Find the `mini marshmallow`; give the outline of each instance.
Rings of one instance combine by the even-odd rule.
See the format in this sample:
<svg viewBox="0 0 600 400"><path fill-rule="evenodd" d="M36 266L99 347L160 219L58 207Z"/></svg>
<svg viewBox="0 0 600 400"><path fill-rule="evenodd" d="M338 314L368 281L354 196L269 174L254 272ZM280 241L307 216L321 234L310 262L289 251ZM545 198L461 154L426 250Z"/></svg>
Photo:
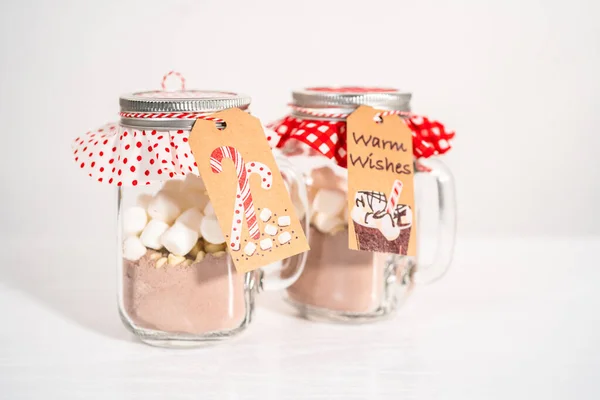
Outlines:
<svg viewBox="0 0 600 400"><path fill-rule="evenodd" d="M177 256L184 256L190 252L195 245L198 239L198 233L182 224L177 224L177 223L169 228L160 238L161 244L171 253Z"/></svg>
<svg viewBox="0 0 600 400"><path fill-rule="evenodd" d="M203 212L205 216L215 216L215 212L213 207L210 201L209 201L204 208Z"/></svg>
<svg viewBox="0 0 600 400"><path fill-rule="evenodd" d="M269 224L267 224L264 229L264 232L272 236L276 235L278 230L276 226Z"/></svg>
<svg viewBox="0 0 600 400"><path fill-rule="evenodd" d="M200 228L200 232L205 241L215 244L225 243L225 238L222 232L218 222L216 216L212 215L208 215L204 214L206 215L202 220Z"/></svg>
<svg viewBox="0 0 600 400"><path fill-rule="evenodd" d="M317 229L322 232L326 233L330 233L334 231L338 226L344 224L344 221L340 218L336 216L325 213L317 213L314 217L314 224Z"/></svg>
<svg viewBox="0 0 600 400"><path fill-rule="evenodd" d="M244 252L247 256L251 256L255 251L257 247L255 243L251 242L248 242L244 248Z"/></svg>
<svg viewBox="0 0 600 400"><path fill-rule="evenodd" d="M397 239L400 234L400 227L394 224L390 215L389 214L380 219L376 220L376 224L378 228L385 238L390 241Z"/></svg>
<svg viewBox="0 0 600 400"><path fill-rule="evenodd" d="M124 236L134 236L139 234L144 228L148 220L146 212L144 208L137 206L133 206L135 207L130 207L124 210L122 220L122 227Z"/></svg>
<svg viewBox="0 0 600 400"><path fill-rule="evenodd" d="M126 239L123 243L122 254L123 252L123 258L130 261L136 261L140 259L140 258L144 256L147 250L146 248L139 238L135 236L131 236Z"/></svg>
<svg viewBox="0 0 600 400"><path fill-rule="evenodd" d="M188 209L180 215L177 219L175 224L181 224L192 230L197 233L201 232L200 231L200 227L203 217L204 217L201 211L197 207L193 207Z"/></svg>
<svg viewBox="0 0 600 400"><path fill-rule="evenodd" d="M282 227L287 226L288 226L291 224L291 220L289 216L282 216L278 218L278 225Z"/></svg>
<svg viewBox="0 0 600 400"><path fill-rule="evenodd" d="M268 238L267 238L260 241L260 248L263 250L267 250L272 248L272 239Z"/></svg>
<svg viewBox="0 0 600 400"><path fill-rule="evenodd" d="M140 238L143 244L148 248L156 250L160 250L163 246L160 241L160 237L169 229L169 225L161 220L152 219L146 226L142 232Z"/></svg>
<svg viewBox="0 0 600 400"><path fill-rule="evenodd" d="M324 213L331 215L336 215L342 212L347 202L346 194L339 190L325 189L320 189L316 194L313 203L313 209L315 212Z"/></svg>
<svg viewBox="0 0 600 400"><path fill-rule="evenodd" d="M280 244L284 244L290 241L291 239L291 235L288 231L282 233L278 236L278 240Z"/></svg>
<svg viewBox="0 0 600 400"><path fill-rule="evenodd" d="M267 222L271 218L272 214L271 210L268 208L264 208L260 213L260 215L259 216L262 221Z"/></svg>
<svg viewBox="0 0 600 400"><path fill-rule="evenodd" d="M178 217L181 212L180 208L176 201L164 192L159 192L151 201L148 207L148 213L152 219L162 221L170 224Z"/></svg>

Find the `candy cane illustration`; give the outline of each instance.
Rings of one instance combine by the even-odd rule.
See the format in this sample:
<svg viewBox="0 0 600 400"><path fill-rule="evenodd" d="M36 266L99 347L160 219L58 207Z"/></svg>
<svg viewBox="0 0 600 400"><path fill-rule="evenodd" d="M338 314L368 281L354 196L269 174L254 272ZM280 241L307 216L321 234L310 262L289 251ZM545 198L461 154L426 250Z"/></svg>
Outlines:
<svg viewBox="0 0 600 400"><path fill-rule="evenodd" d="M403 187L403 183L399 180L395 180L393 184L386 208L386 211L391 214L394 210L399 201L400 197Z"/></svg>
<svg viewBox="0 0 600 400"><path fill-rule="evenodd" d="M272 183L272 174L270 168L262 163L253 161L253 162L246 162L246 170L249 178L254 172L261 177L261 187L266 190L270 190ZM260 239L260 234L258 226L258 222L251 196L250 197L250 202L244 202L245 214L250 236L254 239ZM245 198L245 194L244 190L250 192L249 179L245 189L243 189L241 195L243 200Z"/></svg>
<svg viewBox="0 0 600 400"><path fill-rule="evenodd" d="M269 190L272 184L272 175L270 169L264 164L257 162L251 162L245 163L241 154L233 146L223 146L213 150L211 154L210 161L211 168L214 173L218 173L222 172L222 162L223 158L228 158L232 160L234 164L238 181L232 221L231 236L231 249L236 251L240 249L241 241L240 236L242 229L242 221L241 214L243 213L247 224L250 237L256 240L260 238L260 233L249 183L249 178L252 173L257 173L261 178L261 188Z"/></svg>
<svg viewBox="0 0 600 400"><path fill-rule="evenodd" d="M245 218L247 223L250 236L256 240L260 238L258 223L251 194L250 195L249 177L254 173L258 174L261 179L261 187L266 190L270 189L272 184L272 174L270 168L264 164L259 162L246 162L247 183L240 187L239 185L236 194L236 202L234 210L234 217L232 220L232 231L238 234L232 236L232 249L236 250L239 249L239 234L242 230L242 222L241 218L236 217L236 211L244 212Z"/></svg>
<svg viewBox="0 0 600 400"><path fill-rule="evenodd" d="M230 240L232 250L240 250L241 220L241 215L246 209L246 203L253 206L252 196L249 190L248 177L242 155L232 146L221 146L213 150L211 154L210 163L213 173L219 173L223 171L222 164L223 158L228 158L233 161L236 172L236 176L238 180L232 220L232 224ZM242 192L245 187L245 192L246 196L242 197ZM249 235L254 238L253 231ZM258 236L260 235L257 229Z"/></svg>

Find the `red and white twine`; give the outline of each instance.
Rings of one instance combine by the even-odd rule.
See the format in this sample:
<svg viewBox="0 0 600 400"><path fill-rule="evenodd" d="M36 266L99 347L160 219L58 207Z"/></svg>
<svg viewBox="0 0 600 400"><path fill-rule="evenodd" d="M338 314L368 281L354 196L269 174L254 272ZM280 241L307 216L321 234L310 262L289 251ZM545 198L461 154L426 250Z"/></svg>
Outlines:
<svg viewBox="0 0 600 400"><path fill-rule="evenodd" d="M323 112L315 111L314 109L301 107L291 104L289 104L289 107L303 114L304 114L320 118L339 119L346 119L351 113L337 113ZM403 111L393 110L378 112L374 117L376 120L385 116L393 115L410 116L415 116L412 113Z"/></svg>
<svg viewBox="0 0 600 400"><path fill-rule="evenodd" d="M174 76L179 78L181 83L181 89L179 90L185 90L185 79L181 73L175 71L171 71L169 72L163 76L163 78L161 82L161 86L163 90L167 90L166 85L167 80L170 76Z"/></svg>
<svg viewBox="0 0 600 400"><path fill-rule="evenodd" d="M148 119L194 119L192 120L201 119L210 121L223 122L225 120L212 116L212 113L186 112L168 113L160 112L162 113L126 112L120 112L119 115L123 118Z"/></svg>

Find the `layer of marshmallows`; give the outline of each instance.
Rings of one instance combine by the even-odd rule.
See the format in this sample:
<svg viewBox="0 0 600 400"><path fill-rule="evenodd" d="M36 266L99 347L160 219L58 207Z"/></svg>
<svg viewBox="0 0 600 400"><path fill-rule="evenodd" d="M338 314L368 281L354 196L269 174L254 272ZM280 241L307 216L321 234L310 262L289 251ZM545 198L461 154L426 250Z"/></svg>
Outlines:
<svg viewBox="0 0 600 400"><path fill-rule="evenodd" d="M189 174L185 180L173 180L165 182L160 191L153 196L147 195L142 195L137 198L136 205L126 208L122 213L123 251L123 257L128 260L135 261L143 257L148 249L159 251L168 251L173 261L184 258L189 255L196 258L199 251L215 253L225 251L225 238L218 223L213 207L208 198L202 181L199 177Z"/></svg>
<svg viewBox="0 0 600 400"><path fill-rule="evenodd" d="M329 234L334 234L347 228L348 220L347 195L346 193L347 183L347 179L336 174L333 169L326 167L312 169L308 174L308 182L309 187L308 194L311 212L311 225L321 232Z"/></svg>
<svg viewBox="0 0 600 400"><path fill-rule="evenodd" d="M348 211L346 193L337 189L329 189L324 188L317 189L313 199L311 199L311 211L312 209L311 223L315 228L324 233L333 234L345 229L347 225Z"/></svg>
<svg viewBox="0 0 600 400"><path fill-rule="evenodd" d="M221 229L201 178L188 174L184 180L172 180L165 182L161 190L153 196L141 195L136 200L136 205L125 209L122 216L123 248L123 258L135 262L145 255L148 249L170 253L166 259L170 266L185 261L187 257L200 261L207 252L219 256L227 250L226 239ZM278 227L290 227L290 216L281 216L272 219L272 211L264 207L257 216L265 223L264 231L268 236L257 244L250 242L244 246L243 251L247 256L253 255L259 246L261 250L269 250L273 245L273 240L277 240L279 244L289 243L292 235L286 231L278 234ZM156 266L162 266L163 260L159 259ZM302 209L295 204L298 213Z"/></svg>

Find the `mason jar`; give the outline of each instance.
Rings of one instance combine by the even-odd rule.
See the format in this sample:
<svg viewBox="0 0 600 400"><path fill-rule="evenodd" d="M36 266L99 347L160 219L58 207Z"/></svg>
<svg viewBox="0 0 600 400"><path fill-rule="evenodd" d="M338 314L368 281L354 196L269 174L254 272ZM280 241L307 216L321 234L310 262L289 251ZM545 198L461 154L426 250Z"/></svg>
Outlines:
<svg viewBox="0 0 600 400"><path fill-rule="evenodd" d="M119 124L110 124L77 139L75 156L91 177L102 183L116 185L118 206L118 299L119 313L125 326L140 339L149 344L169 347L198 345L206 342L230 338L245 330L253 319L255 298L261 290L282 289L294 282L301 272L305 257L299 256L287 262L291 274L285 278L259 270L243 273L237 272L230 256L188 142L191 127L197 118L210 119L210 113L235 107L248 111L250 97L234 93L183 89L178 91L154 91L134 93L120 97L121 117ZM277 161L289 186L299 187L303 185L286 160L279 156ZM298 207L305 208L306 204L296 202Z"/></svg>
<svg viewBox="0 0 600 400"><path fill-rule="evenodd" d="M408 122L411 95L394 89L354 88L311 88L293 92L292 114L270 126L280 137L278 147L303 174L308 188L308 204L311 212L309 234L310 248L303 274L287 290L286 299L306 318L350 322L363 322L379 319L392 313L411 290L415 282L431 282L444 274L452 258L455 234L455 199L453 178L448 168L437 158L421 157L439 155L449 149L448 141L453 135L442 129L437 141L415 143L415 179L416 225L420 243L423 238L420 222L426 213L437 220L433 232L437 238L433 251L418 251L419 258L392 254L350 250L348 242L347 170L339 165L345 153L346 133L346 118L358 105L367 105L382 110L399 114ZM421 208L428 203L438 204L437 208ZM291 276L288 271L281 274L285 277ZM436 123L436 130L444 127ZM415 116L413 123L421 121Z"/></svg>

